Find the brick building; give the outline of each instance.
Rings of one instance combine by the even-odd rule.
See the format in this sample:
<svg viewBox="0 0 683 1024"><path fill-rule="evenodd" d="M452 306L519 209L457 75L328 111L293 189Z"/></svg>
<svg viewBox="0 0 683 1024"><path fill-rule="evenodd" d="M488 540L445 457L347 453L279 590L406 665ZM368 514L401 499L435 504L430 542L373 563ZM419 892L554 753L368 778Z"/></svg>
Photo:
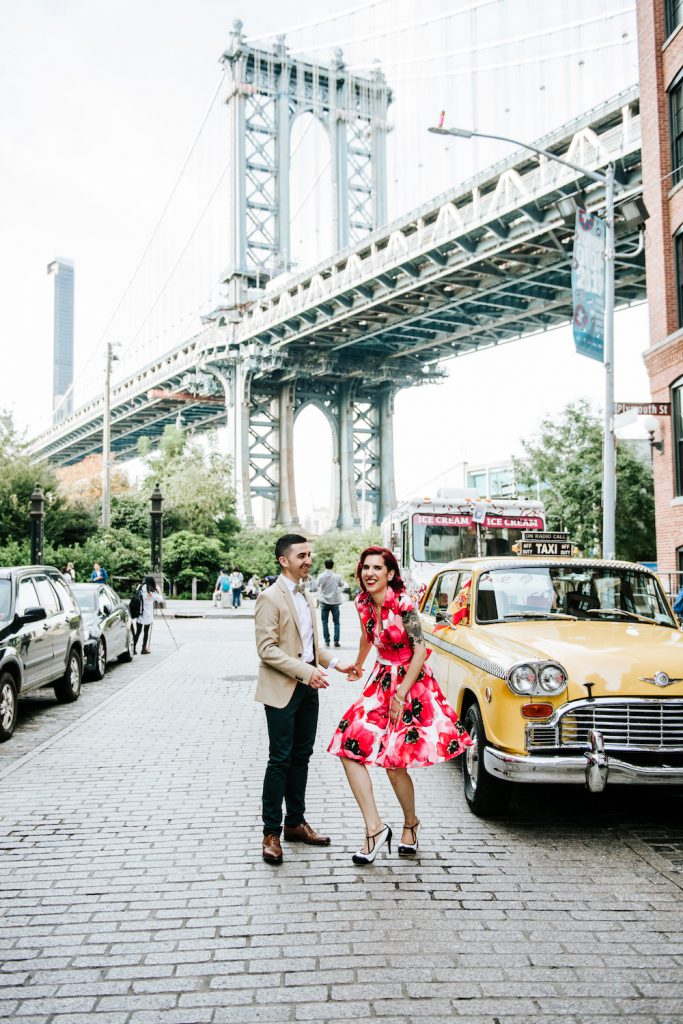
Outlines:
<svg viewBox="0 0 683 1024"><path fill-rule="evenodd" d="M659 418L656 440L662 443L662 451L654 451L654 473L658 564L661 572L683 571L683 0L637 0L638 43L639 49L644 200L648 210L646 261L650 332L650 346L645 358L653 401L672 403L672 416Z"/></svg>

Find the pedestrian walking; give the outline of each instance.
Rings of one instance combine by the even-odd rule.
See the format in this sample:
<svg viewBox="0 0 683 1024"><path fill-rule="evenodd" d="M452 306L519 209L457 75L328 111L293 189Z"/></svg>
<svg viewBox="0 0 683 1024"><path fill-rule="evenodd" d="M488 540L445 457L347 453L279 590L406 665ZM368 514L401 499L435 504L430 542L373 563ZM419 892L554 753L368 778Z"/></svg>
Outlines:
<svg viewBox="0 0 683 1024"><path fill-rule="evenodd" d="M141 609L136 622L134 637L134 653L137 653L137 646L141 633L143 637L141 653L146 654L151 653L150 649L151 633L154 615L154 605L162 600L158 591L154 577L147 575L139 592L141 603Z"/></svg>
<svg viewBox="0 0 683 1024"><path fill-rule="evenodd" d="M347 674L350 679L362 677L364 663L373 645L376 651L376 662L360 697L343 716L327 750L341 758L350 787L362 813L365 825L365 843L351 859L358 865L372 864L384 843L391 853L392 828L379 816L367 765L376 765L385 769L403 812L403 828L398 854L405 857L415 856L418 849L418 833L421 823L416 813L414 787L407 768L427 766L459 756L472 742L450 706L426 663L428 655L415 605L408 596L394 554L384 547L369 547L361 554L357 570L360 592L355 602L360 619L361 633L357 659Z"/></svg>
<svg viewBox="0 0 683 1024"><path fill-rule="evenodd" d="M244 583L244 579L243 575L237 566L235 566L230 576L230 583L232 595L232 608L239 608L241 605L241 596Z"/></svg>
<svg viewBox="0 0 683 1024"><path fill-rule="evenodd" d="M222 568L218 575L214 589L212 603L215 608L219 603L221 607L227 607L227 598L230 592L230 578L226 570Z"/></svg>
<svg viewBox="0 0 683 1024"><path fill-rule="evenodd" d="M62 571L62 575L66 582L71 583L75 582L76 576L74 565L72 562L69 562Z"/></svg>
<svg viewBox="0 0 683 1024"><path fill-rule="evenodd" d="M105 583L108 578L108 574L105 568L101 566L99 562L95 562L93 566L93 570L90 578L92 582L101 583Z"/></svg>
<svg viewBox="0 0 683 1024"><path fill-rule="evenodd" d="M341 589L343 582L342 577L333 571L334 565L333 559L326 559L325 564L325 570L319 574L317 583L318 587L320 608L324 642L326 647L330 647L329 615L332 614L334 643L335 648L340 648L340 621Z"/></svg>
<svg viewBox="0 0 683 1024"><path fill-rule="evenodd" d="M275 547L275 555L282 572L272 586L259 593L255 608L255 636L260 664L255 698L264 704L269 740L269 756L264 780L262 809L263 825L262 857L269 864L280 864L283 858L281 845L283 800L285 805L284 838L289 841L327 847L331 841L329 836L318 834L307 822L305 816L305 795L309 762L313 749L318 721L319 691L328 687L328 680L322 668L334 668L339 662L319 650L314 605L305 588L312 561L310 547L304 536L289 534L279 538Z"/></svg>

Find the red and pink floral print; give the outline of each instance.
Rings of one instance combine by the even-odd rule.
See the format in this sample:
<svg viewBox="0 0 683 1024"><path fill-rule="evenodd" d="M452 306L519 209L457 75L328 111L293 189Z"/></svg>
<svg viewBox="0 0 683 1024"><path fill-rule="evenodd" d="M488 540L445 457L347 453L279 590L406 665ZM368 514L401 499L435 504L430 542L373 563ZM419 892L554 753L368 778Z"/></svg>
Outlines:
<svg viewBox="0 0 683 1024"><path fill-rule="evenodd" d="M329 753L386 768L423 767L455 758L471 745L471 739L460 723L457 714L447 702L426 661L411 689L398 722L390 723L389 710L391 698L404 678L413 654L413 645L422 638L415 607L407 593L397 594L389 587L379 617L368 593L363 593L355 600L360 620L368 640L377 648L377 660L361 696L343 715L328 748Z"/></svg>

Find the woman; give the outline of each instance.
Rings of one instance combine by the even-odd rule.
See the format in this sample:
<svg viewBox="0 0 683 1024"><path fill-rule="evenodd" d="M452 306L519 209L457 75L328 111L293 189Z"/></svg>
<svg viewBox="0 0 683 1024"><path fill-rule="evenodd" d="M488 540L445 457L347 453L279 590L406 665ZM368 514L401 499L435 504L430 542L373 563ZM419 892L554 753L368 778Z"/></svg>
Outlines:
<svg viewBox="0 0 683 1024"><path fill-rule="evenodd" d="M362 554L356 570L361 592L355 601L361 624L361 636L357 660L347 671L348 679L361 678L364 663L373 645L376 649L377 659L362 695L343 716L328 748L329 752L342 758L348 781L365 821L366 842L352 858L355 864L371 864L385 843L391 853L392 830L380 818L375 802L372 784L366 765L371 764L384 767L404 814L403 832L398 850L399 856L411 857L417 853L420 822L416 815L413 783L407 768L432 765L456 757L472 742L446 701L426 662L428 655L416 609L406 593L395 557L387 548L369 547Z"/></svg>
<svg viewBox="0 0 683 1024"><path fill-rule="evenodd" d="M66 582L71 583L75 582L75 570L73 562L69 562L62 571L62 575Z"/></svg>
<svg viewBox="0 0 683 1024"><path fill-rule="evenodd" d="M134 653L137 653L137 644L141 633L143 633L143 639L142 654L150 654L150 637L153 620L154 604L161 601L161 597L158 591L154 577L147 575L139 592L141 600L141 611L136 621L134 640Z"/></svg>

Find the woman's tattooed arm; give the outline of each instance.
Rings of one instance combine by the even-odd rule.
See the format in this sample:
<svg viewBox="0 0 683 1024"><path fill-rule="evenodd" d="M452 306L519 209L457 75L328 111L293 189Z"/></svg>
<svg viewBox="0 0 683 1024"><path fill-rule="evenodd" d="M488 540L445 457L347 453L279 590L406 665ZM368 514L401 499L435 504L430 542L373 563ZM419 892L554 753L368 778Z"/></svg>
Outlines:
<svg viewBox="0 0 683 1024"><path fill-rule="evenodd" d="M416 611L413 609L402 614L403 625L409 639L412 648L420 644L424 644L424 638L419 617Z"/></svg>

